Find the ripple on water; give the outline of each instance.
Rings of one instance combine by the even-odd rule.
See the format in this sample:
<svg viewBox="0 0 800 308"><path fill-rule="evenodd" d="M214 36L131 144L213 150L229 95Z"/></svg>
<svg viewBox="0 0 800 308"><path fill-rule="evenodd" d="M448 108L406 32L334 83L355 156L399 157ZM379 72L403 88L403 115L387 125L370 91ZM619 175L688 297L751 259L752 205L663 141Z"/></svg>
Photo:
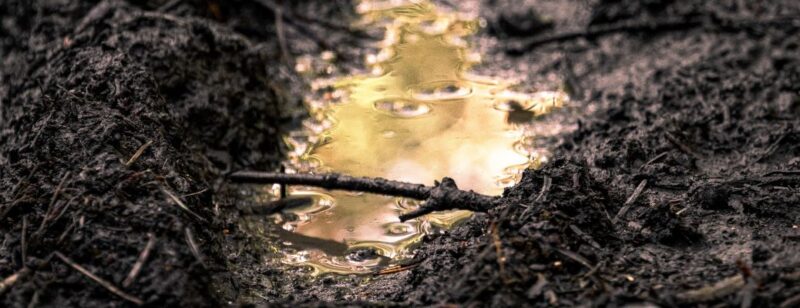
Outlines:
<svg viewBox="0 0 800 308"><path fill-rule="evenodd" d="M450 81L443 81L439 82L434 82L411 87L409 91L412 97L418 100L425 101L439 101L456 100L468 98L473 92L472 88L466 85L463 85L458 82Z"/></svg>
<svg viewBox="0 0 800 308"><path fill-rule="evenodd" d="M419 117L431 113L432 107L425 103L399 98L388 98L379 100L374 103L374 108L379 111L398 117L405 118L410 118Z"/></svg>

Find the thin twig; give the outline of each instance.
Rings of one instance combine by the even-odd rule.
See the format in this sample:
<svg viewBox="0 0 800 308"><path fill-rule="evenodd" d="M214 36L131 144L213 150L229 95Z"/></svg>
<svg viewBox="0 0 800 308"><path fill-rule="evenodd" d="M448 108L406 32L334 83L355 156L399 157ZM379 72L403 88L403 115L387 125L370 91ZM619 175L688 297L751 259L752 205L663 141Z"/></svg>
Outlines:
<svg viewBox="0 0 800 308"><path fill-rule="evenodd" d="M236 182L244 183L265 184L276 183L292 185L303 185L314 186L329 189L338 189L404 197L425 201L421 207L411 212L401 215L399 220L404 221L425 215L435 211L458 209L485 212L497 205L499 198L484 195L469 191L460 190L451 178L443 178L441 182L432 187L419 184L389 180L381 178L354 177L332 173L326 174L288 174L268 172L241 171L231 174L230 179Z"/></svg>
<svg viewBox="0 0 800 308"><path fill-rule="evenodd" d="M21 251L22 263L23 265L27 264L27 236L28 222L27 215L24 215L22 220L21 241Z"/></svg>
<svg viewBox="0 0 800 308"><path fill-rule="evenodd" d="M30 274L31 270L27 267L23 267L22 269L7 277L0 282L0 294L3 294L7 290L11 288L16 282Z"/></svg>
<svg viewBox="0 0 800 308"><path fill-rule="evenodd" d="M52 110L49 114L41 126L41 127L36 133L31 143L30 144L31 146L36 147L36 144L42 132L46 129L48 124L52 117L55 111L56 110Z"/></svg>
<svg viewBox="0 0 800 308"><path fill-rule="evenodd" d="M149 140L151 141L148 141L137 149L137 150L130 158L125 164L126 168L130 166L137 161L147 148L153 144L153 140Z"/></svg>
<svg viewBox="0 0 800 308"><path fill-rule="evenodd" d="M193 196L199 195L204 193L209 190L207 189L209 188L205 188L199 191L187 194L180 196L181 199L187 198Z"/></svg>
<svg viewBox="0 0 800 308"><path fill-rule="evenodd" d="M536 198L535 201L543 201L546 197L547 193L548 193L552 183L552 179L548 176L544 175L543 185L540 192Z"/></svg>
<svg viewBox="0 0 800 308"><path fill-rule="evenodd" d="M201 266L206 267L203 256L200 251L195 241L190 228L186 226L185 230L186 240L189 245L190 249L192 253L201 265Z"/></svg>
<svg viewBox="0 0 800 308"><path fill-rule="evenodd" d="M767 149L754 161L759 162L767 158L776 152L779 148L785 137L789 135L789 133L785 133L779 137L776 141L771 144L767 148ZM783 129L784 132L788 129L785 125Z"/></svg>
<svg viewBox="0 0 800 308"><path fill-rule="evenodd" d="M273 10L275 17L275 26L277 34L279 44L281 51L282 56L284 61L289 64L293 63L288 49L288 45L286 41L282 8L280 6L276 6Z"/></svg>
<svg viewBox="0 0 800 308"><path fill-rule="evenodd" d="M62 177L54 192L50 202L43 218L38 229L33 235L34 238L38 238L45 229L47 225L56 215L54 214L56 210L54 206L62 189L65 182L71 173L68 170Z"/></svg>
<svg viewBox="0 0 800 308"><path fill-rule="evenodd" d="M557 251L562 255L571 259L584 266L590 270L593 269L594 265L593 267L590 262L584 257L579 254L566 249L558 248L555 250Z"/></svg>
<svg viewBox="0 0 800 308"><path fill-rule="evenodd" d="M123 291L115 286L111 283L97 276L85 268L76 263L69 258L57 251L53 253L56 256L69 266L81 273L105 288L116 295L135 304L140 306L144 304L143 300L140 299Z"/></svg>
<svg viewBox="0 0 800 308"><path fill-rule="evenodd" d="M143 249L140 254L136 262L129 273L126 279L123 281L122 286L127 288L129 286L133 283L140 272L144 264L148 258L149 254L155 243L155 237L153 233L147 233L148 241Z"/></svg>
<svg viewBox="0 0 800 308"><path fill-rule="evenodd" d="M627 20L609 24L591 26L583 29L571 30L552 34L537 36L523 41L519 46L506 48L509 54L522 54L542 45L573 40L583 38L589 39L621 32L635 33L648 32L658 32L682 30L704 27L717 30L738 31L749 27L760 26L773 26L784 27L791 26L798 27L800 23L800 18L793 16L781 16L769 19L723 18L716 16L701 16L697 17L673 17L656 20Z"/></svg>
<svg viewBox="0 0 800 308"><path fill-rule="evenodd" d="M16 199L18 192L18 188L22 187L22 183L29 182L31 177L35 174L38 169L40 165L38 163L25 178L20 180L12 189L10 195L12 199ZM4 215L0 215L0 219L1 219L5 216Z"/></svg>
<svg viewBox="0 0 800 308"><path fill-rule="evenodd" d="M779 308L785 308L796 307L800 306L800 293L797 294L783 301L779 306Z"/></svg>
<svg viewBox="0 0 800 308"><path fill-rule="evenodd" d="M70 224L59 237L57 243L59 245L65 240L77 223L77 221L73 218L72 222Z"/></svg>
<svg viewBox="0 0 800 308"><path fill-rule="evenodd" d="M681 303L692 303L705 302L724 297L737 291L745 285L745 281L742 275L736 273L736 275L722 280L712 285L705 286L701 288L692 290L677 294L676 297Z"/></svg>
<svg viewBox="0 0 800 308"><path fill-rule="evenodd" d="M702 158L702 156L687 145L683 143L679 140L672 134L668 132L665 135L666 139L675 145L678 149L686 154L687 154L698 160Z"/></svg>
<svg viewBox="0 0 800 308"><path fill-rule="evenodd" d="M664 152L660 154L651 159L641 166L640 166L639 170L641 170L645 167L650 165L650 164L654 163L659 160L665 157L668 153L669 152Z"/></svg>
<svg viewBox="0 0 800 308"><path fill-rule="evenodd" d="M615 224L621 218L622 218L643 191L647 184L647 180L642 180L636 188L633 193L626 201L623 206L620 210L612 220L612 223Z"/></svg>
<svg viewBox="0 0 800 308"><path fill-rule="evenodd" d="M543 201L546 197L546 196L550 189L552 183L552 179L548 176L544 176L543 180L543 184L541 189L534 201L536 202ZM523 221L527 219L529 213L536 205L529 205L519 216L519 220Z"/></svg>
<svg viewBox="0 0 800 308"><path fill-rule="evenodd" d="M201 221L206 222L206 220L201 216L190 210L187 205L176 196L167 189L162 187L162 191L177 205L183 210L190 214L194 217Z"/></svg>
<svg viewBox="0 0 800 308"><path fill-rule="evenodd" d="M373 275L376 276L392 274L412 269L418 266L422 263L423 259L413 260L410 262L403 264L396 264L392 266L382 269L374 273Z"/></svg>
<svg viewBox="0 0 800 308"><path fill-rule="evenodd" d="M588 234L587 234L580 229L575 225L570 223L569 227L573 232L593 247L597 249L601 249L601 246Z"/></svg>
<svg viewBox="0 0 800 308"><path fill-rule="evenodd" d="M493 244L495 249L496 257L496 261L499 267L499 275L506 285L510 283L506 275L505 268L505 258L502 247L502 242L500 238L498 225L495 221L491 221L491 233Z"/></svg>
<svg viewBox="0 0 800 308"><path fill-rule="evenodd" d="M611 24L592 26L587 28L561 32L548 35L539 36L528 39L522 42L521 46L509 48L507 53L514 54L521 54L542 45L572 40L582 38L594 38L599 36L621 32L630 32L661 31L683 29L695 27L702 25L702 20L697 19L675 18L667 18L667 19L652 21L632 21L628 20Z"/></svg>

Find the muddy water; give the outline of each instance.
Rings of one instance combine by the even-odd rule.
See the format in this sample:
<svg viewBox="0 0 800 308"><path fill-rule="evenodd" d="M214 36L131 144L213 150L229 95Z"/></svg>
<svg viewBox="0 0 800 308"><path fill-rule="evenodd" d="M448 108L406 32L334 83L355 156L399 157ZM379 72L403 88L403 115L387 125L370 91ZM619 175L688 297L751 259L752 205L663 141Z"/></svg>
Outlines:
<svg viewBox="0 0 800 308"><path fill-rule="evenodd" d="M562 91L516 92L513 82L469 74L469 69L480 61L480 55L470 52L469 37L480 28L479 20L453 12L445 12L426 2L408 3L364 1L357 7L363 18L358 26L384 29L384 39L365 60L368 72L358 75L316 79L313 84L316 95L306 99L312 118L305 123L305 128L285 137L291 151L286 164L286 172L334 172L358 176L380 177L429 185L445 176L454 178L459 187L490 195L500 195L504 188L515 183L525 168L535 167L546 158L533 145L535 118L564 103L568 99ZM288 196L312 196L314 203L273 217L285 263L312 268L312 274L333 273L367 273L411 258L414 245L426 234L446 229L470 217L471 213L464 211L437 213L407 222L400 222L397 216L420 205L417 201L385 196L293 186L288 188ZM298 62L298 71L315 74L315 66L331 72L324 64L335 55L324 54L318 58L307 58Z"/></svg>

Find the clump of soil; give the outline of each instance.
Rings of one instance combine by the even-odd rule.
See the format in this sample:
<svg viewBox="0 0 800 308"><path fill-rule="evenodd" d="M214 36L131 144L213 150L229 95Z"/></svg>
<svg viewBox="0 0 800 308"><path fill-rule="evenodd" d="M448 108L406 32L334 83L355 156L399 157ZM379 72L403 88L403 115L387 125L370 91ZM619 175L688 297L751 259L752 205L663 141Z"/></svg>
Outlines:
<svg viewBox="0 0 800 308"><path fill-rule="evenodd" d="M751 27L741 24L732 32L701 29L643 37L623 34L598 39L595 46L580 41L539 48L510 62L533 58L546 59L581 84L572 87L583 109L592 105L597 111L579 121L579 127L554 154L555 159L541 170L527 172L522 182L505 192L508 203L462 229L423 246L425 261L408 275L404 294L395 296L426 304L447 302L513 305L523 302L539 305L601 305L646 302L662 305L721 304L728 306L789 306L797 304L800 243L796 241L800 211L795 205L800 195L800 130L800 86L800 57L794 56L799 35L797 26ZM779 14L762 7L708 7L665 2L659 14L646 9L610 17L617 3L600 3L591 12L587 25L632 18L659 19L679 14L736 16L767 20ZM737 280L736 286L699 291L701 287ZM552 71L544 59L538 72ZM685 49L691 50L691 56L675 57ZM796 6L780 13L799 12ZM476 240L471 235L487 233Z"/></svg>
<svg viewBox="0 0 800 308"><path fill-rule="evenodd" d="M221 231L213 184L224 172L245 167L273 168L279 156L279 129L299 108L299 100L289 98L287 82L279 77L280 59L276 43L257 43L221 24L198 17L137 8L120 0L65 5L59 1L8 1L0 9L3 22L2 129L0 136L0 190L4 199L0 211L0 277L8 277L26 265L33 271L3 292L1 305L95 306L124 301L52 255L57 250L96 275L119 286L125 280L152 234L155 243L140 273L125 291L152 305L213 305L221 297L208 286L216 273L226 271L220 251ZM175 7L203 12L208 10L204 1Z"/></svg>
<svg viewBox="0 0 800 308"><path fill-rule="evenodd" d="M572 134L539 138L543 144L555 144L553 159L540 170L526 172L522 182L506 191L504 204L445 234L427 238L409 269L388 275L310 278L300 271L264 261L268 253L239 229L235 207L245 201L223 180L226 172L245 168L269 170L278 166L281 127L296 124L304 85L284 63L295 53L336 48L342 66L356 66L365 39L328 22L319 22L305 16L344 22L353 18L351 3L301 1L287 6L278 24L272 1L93 1L65 4L55 0L11 1L0 4L0 53L3 59L0 86L0 278L6 279L26 266L32 271L0 291L2 306L81 306L131 304L53 255L58 251L92 273L151 305L215 306L229 302L245 304L383 304L580 305L619 305L648 302L660 305L791 306L800 302L800 208L800 59L798 48L800 5L788 0L774 3L647 1L481 2L481 14L490 23L480 42L495 42L478 74L530 77L524 83L532 88L563 80L573 99L573 108L548 116L578 127ZM548 35L589 27L690 17L703 23L659 31L630 27L602 35L554 41L512 56L505 53L527 39L525 30L540 24L530 35ZM133 283L124 283L150 238L152 233L155 245ZM788 16L796 22L767 22ZM277 35L284 26L284 40Z"/></svg>

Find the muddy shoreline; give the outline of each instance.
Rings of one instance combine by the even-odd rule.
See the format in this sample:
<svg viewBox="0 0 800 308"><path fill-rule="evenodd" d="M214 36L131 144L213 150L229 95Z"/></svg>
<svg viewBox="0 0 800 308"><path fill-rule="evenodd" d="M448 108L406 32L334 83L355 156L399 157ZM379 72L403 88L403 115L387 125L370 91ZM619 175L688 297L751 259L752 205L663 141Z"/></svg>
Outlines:
<svg viewBox="0 0 800 308"><path fill-rule="evenodd" d="M541 138L541 143L552 145L552 158L541 170L527 171L521 183L505 191L504 204L442 235L430 236L419 248L413 268L389 275L309 278L304 272L267 262L270 253L241 228L238 213L243 188L224 181L225 173L243 169L274 170L282 157L280 136L305 116L300 97L309 87L286 58L334 48L342 68L358 68L371 35L341 27L356 17L351 2L304 1L283 5L278 21L274 1L5 1L0 4L0 101L0 281L0 305L12 307L41 306L129 306L140 300L147 306L292 305L442 305L548 306L652 304L663 306L792 306L800 304L800 54L800 5L790 1L760 3L689 1L475 1L487 25L476 38L484 59L477 73L495 76L523 76L523 85L536 89L562 84L571 96L571 106L539 119L577 127L572 133ZM547 43L520 53L514 49L533 38L608 25L666 20L702 20L699 24L671 29L625 30ZM104 285L76 268L76 264L108 283ZM112 292L107 285L117 286L129 298Z"/></svg>

